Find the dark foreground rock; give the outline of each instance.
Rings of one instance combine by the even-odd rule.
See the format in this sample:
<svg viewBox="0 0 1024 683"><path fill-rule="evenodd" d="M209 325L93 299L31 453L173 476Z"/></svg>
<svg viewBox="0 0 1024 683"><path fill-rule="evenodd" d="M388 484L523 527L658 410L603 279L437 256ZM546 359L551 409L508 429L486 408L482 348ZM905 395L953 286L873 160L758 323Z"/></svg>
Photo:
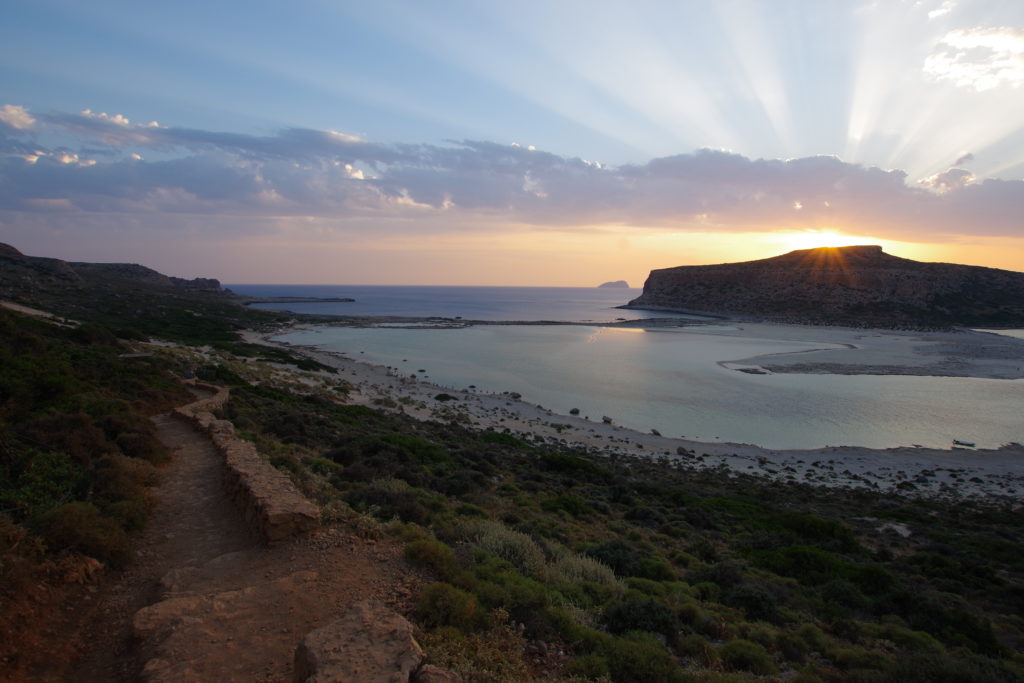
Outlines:
<svg viewBox="0 0 1024 683"><path fill-rule="evenodd" d="M424 652L414 638L412 624L380 602L368 600L355 604L338 620L306 635L296 651L294 669L296 683L319 683L347 681L366 683L404 683L409 680L424 658Z"/></svg>

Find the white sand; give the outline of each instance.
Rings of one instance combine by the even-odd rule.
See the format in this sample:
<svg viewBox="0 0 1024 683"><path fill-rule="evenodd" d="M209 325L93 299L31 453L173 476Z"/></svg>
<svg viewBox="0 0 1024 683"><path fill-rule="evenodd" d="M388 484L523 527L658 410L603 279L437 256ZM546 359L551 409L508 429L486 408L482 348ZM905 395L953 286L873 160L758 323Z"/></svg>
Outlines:
<svg viewBox="0 0 1024 683"><path fill-rule="evenodd" d="M340 375L355 387L348 401L403 413L422 420L456 421L471 427L506 432L527 441L565 444L597 453L666 459L678 467L732 471L763 476L773 480L802 482L838 488L853 487L932 497L1024 500L1024 446L1016 444L997 450L943 450L904 448L877 450L853 447L776 451L747 444L706 443L641 433L613 425L556 413L506 395L448 388L412 378L394 368L363 363L340 354L309 347L288 346L340 371ZM796 326L755 323L736 323L731 331L716 326L713 333L825 343L823 350L746 359L729 367L755 367L773 371L943 375L1013 378L1024 377L1024 341L989 334L960 332L927 333ZM247 332L246 341L271 344L270 336ZM433 398L443 392L458 399L442 402Z"/></svg>

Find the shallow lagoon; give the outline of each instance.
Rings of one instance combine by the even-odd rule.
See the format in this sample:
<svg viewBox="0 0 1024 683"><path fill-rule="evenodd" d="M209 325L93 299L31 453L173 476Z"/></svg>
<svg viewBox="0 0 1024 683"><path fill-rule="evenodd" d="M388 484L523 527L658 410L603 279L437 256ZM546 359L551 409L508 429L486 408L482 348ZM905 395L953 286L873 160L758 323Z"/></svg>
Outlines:
<svg viewBox="0 0 1024 683"><path fill-rule="evenodd" d="M808 352L833 345L715 335L715 327L653 330L568 326L481 326L462 329L326 328L288 334L276 339L341 352L355 359L395 367L403 374L416 375L446 386L466 388L474 384L479 392L519 391L523 399L566 415L574 407L595 421L606 415L629 428L706 441L750 443L772 448L811 448L846 445L880 448L918 444L947 449L955 438L976 443L980 447L997 447L1007 442L1024 440L1024 381L936 377L769 374L755 375L729 369L719 364L765 354Z"/></svg>

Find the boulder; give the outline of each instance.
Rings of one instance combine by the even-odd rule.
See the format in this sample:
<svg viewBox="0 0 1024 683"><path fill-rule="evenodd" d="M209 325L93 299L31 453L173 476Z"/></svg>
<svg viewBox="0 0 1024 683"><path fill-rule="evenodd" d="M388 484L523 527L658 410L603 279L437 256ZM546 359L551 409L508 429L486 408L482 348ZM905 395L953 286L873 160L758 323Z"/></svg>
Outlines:
<svg viewBox="0 0 1024 683"><path fill-rule="evenodd" d="M341 682L362 683L406 683L419 666L424 656L423 651L414 638L412 624L379 601L367 600L354 605L337 621L307 634L296 650L294 663L295 681L314 683Z"/></svg>

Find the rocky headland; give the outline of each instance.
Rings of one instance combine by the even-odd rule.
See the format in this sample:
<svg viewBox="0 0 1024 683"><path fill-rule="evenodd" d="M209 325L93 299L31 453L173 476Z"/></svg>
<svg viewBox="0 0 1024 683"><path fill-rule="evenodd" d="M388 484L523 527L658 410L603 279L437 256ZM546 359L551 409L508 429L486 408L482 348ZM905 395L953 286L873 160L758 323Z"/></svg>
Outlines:
<svg viewBox="0 0 1024 683"><path fill-rule="evenodd" d="M1024 273L967 265L919 262L886 254L879 245L799 250L763 260L715 265L681 266L651 271L642 294L624 307L743 317L778 322L886 328L945 328L957 326L1018 326L1024 324Z"/></svg>
<svg viewBox="0 0 1024 683"><path fill-rule="evenodd" d="M207 290L218 291L222 288L218 280L211 278L184 279L165 275L142 265L125 263L103 263L69 262L53 258L27 256L11 245L0 243L0 292L11 289L20 289L26 286L46 288L56 285L76 285L87 284L98 279L109 281L119 281L170 289Z"/></svg>

